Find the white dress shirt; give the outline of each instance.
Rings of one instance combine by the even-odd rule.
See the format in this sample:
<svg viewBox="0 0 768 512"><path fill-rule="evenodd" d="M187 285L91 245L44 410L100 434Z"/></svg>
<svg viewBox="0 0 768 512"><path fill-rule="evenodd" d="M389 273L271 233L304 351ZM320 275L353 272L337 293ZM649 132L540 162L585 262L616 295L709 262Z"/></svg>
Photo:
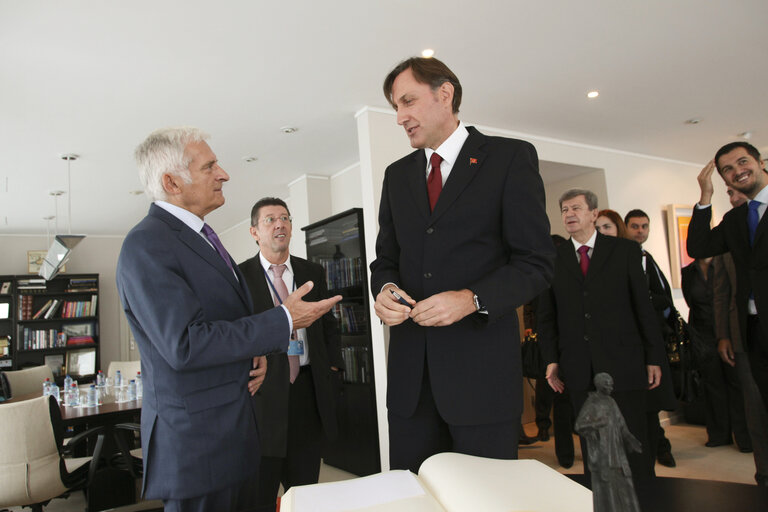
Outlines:
<svg viewBox="0 0 768 512"><path fill-rule="evenodd" d="M425 179L428 178L431 169L431 165L430 161L432 154L436 152L443 159L440 166L440 170L442 178L442 185L444 186L448 177L469 134L464 124L460 121L458 127L435 151L430 148L425 148L425 153L427 164Z"/></svg>
<svg viewBox="0 0 768 512"><path fill-rule="evenodd" d="M591 236L586 243L582 244L575 240L575 238L571 237L571 240L574 246L576 253L577 260L580 264L581 256L578 251L580 247L585 246L589 247L587 253L591 261L593 253L596 240L597 231L595 230Z"/></svg>

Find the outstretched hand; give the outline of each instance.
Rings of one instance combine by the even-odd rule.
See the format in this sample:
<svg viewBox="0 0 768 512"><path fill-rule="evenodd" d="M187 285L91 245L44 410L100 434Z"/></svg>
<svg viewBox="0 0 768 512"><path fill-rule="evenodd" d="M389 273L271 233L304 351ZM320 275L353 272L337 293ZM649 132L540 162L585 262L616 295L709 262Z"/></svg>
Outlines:
<svg viewBox="0 0 768 512"><path fill-rule="evenodd" d="M314 286L313 281L308 281L287 297L283 303L289 310L293 323L293 329L299 329L308 327L319 318L326 313L337 303L343 298L340 294L333 297L315 302L307 302L302 299Z"/></svg>

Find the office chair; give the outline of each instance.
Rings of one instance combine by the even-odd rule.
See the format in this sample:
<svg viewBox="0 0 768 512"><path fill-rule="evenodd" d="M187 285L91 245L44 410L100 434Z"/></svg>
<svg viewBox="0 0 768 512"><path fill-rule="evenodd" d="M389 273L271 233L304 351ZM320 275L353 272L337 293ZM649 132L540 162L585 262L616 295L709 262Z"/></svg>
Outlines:
<svg viewBox="0 0 768 512"><path fill-rule="evenodd" d="M0 507L29 506L36 512L42 512L44 507L51 499L61 496L71 491L87 489L96 471L104 440L103 427L98 427L76 435L69 443L69 448L96 436L93 457L65 459L62 454L62 431L59 405L53 397L47 396L14 403L0 405L0 423L3 427L3 440L0 446Z"/></svg>
<svg viewBox="0 0 768 512"><path fill-rule="evenodd" d="M2 386L3 394L7 398L41 391L43 381L48 377L53 383L54 377L51 369L48 365L44 365L13 371L6 371L0 372L0 383Z"/></svg>

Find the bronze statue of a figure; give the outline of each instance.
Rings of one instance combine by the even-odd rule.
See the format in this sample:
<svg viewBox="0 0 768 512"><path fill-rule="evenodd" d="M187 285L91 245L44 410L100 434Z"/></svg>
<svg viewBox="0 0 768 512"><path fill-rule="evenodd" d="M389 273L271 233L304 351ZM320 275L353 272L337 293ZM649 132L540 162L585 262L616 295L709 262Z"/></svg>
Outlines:
<svg viewBox="0 0 768 512"><path fill-rule="evenodd" d="M579 414L575 424L576 431L586 440L588 448L588 458L585 462L591 472L594 512L641 512L635 491L625 450L642 452L642 445L628 429L624 418L616 403L611 396L613 389L613 378L607 373L600 373L594 376L595 391L590 393Z"/></svg>

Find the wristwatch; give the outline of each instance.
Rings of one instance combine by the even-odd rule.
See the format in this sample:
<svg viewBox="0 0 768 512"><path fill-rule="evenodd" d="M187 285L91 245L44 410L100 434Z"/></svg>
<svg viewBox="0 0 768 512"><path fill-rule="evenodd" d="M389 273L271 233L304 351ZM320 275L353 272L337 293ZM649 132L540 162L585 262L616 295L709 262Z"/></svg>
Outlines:
<svg viewBox="0 0 768 512"><path fill-rule="evenodd" d="M475 308L478 313L487 313L485 306L483 306L478 297L476 293L473 296L473 300Z"/></svg>

